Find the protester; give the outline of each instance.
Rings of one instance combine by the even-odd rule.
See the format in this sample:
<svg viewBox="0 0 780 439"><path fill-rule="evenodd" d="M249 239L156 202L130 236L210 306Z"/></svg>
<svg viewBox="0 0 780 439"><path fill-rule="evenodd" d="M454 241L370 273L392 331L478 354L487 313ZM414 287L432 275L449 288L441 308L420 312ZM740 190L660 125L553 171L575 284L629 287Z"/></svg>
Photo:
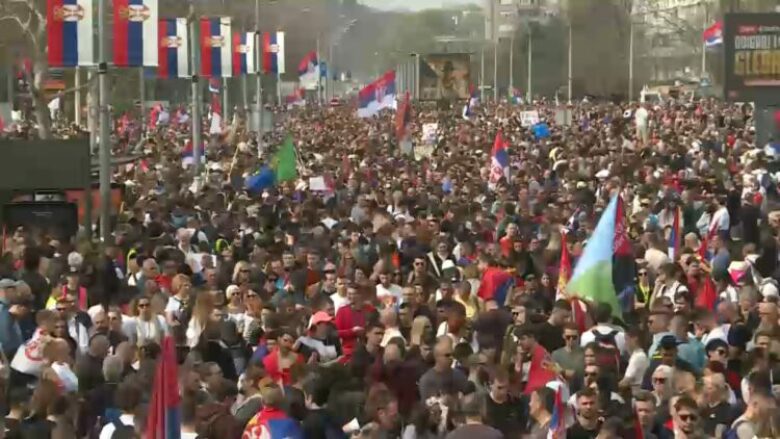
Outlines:
<svg viewBox="0 0 780 439"><path fill-rule="evenodd" d="M121 187L123 207L112 216L112 242L90 242L83 232L66 240L32 223L9 233L0 266L0 344L9 362L1 368L8 397L7 437L49 437L50 432L78 431L77 437L144 437L164 342L175 341L181 437L266 437L342 438L350 434L388 438L545 437L550 429L567 438L622 437L779 437L773 422L780 352L777 296L778 268L777 161L755 143L752 113L735 104L709 100L634 105L575 101L567 110L569 122L555 116L562 110L543 100L522 106L499 101L475 104L467 121L458 109L416 102L409 126L411 152L399 148L393 111L361 119L350 108L268 107L276 123L261 136L248 131L240 109L233 125L204 144L204 171L198 179L182 167L190 125L173 123L188 114L182 108L164 124L146 127L139 160L113 169L112 181ZM606 281L586 287L569 281L603 243L610 255L599 262ZM422 124L438 123L433 153L420 153ZM500 132L508 159L495 168L491 147ZM129 152L130 134L117 132L114 154ZM521 112L536 111L544 128L525 125ZM597 237L604 218L621 237ZM272 167L272 182L255 184L263 165ZM292 145L293 159L282 164L285 143Z"/></svg>

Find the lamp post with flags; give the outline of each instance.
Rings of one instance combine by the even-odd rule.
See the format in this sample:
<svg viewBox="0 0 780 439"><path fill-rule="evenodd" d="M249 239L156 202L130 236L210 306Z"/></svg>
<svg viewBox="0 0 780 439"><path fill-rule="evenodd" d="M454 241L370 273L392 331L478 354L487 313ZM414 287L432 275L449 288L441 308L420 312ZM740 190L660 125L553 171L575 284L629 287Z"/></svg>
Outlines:
<svg viewBox="0 0 780 439"><path fill-rule="evenodd" d="M108 243L111 237L110 224L111 184L111 152L109 118L108 48L107 31L107 13L106 0L99 0L98 7L98 21L99 56L98 71L99 105L99 190L101 203L100 210L100 234L104 243Z"/></svg>
<svg viewBox="0 0 780 439"><path fill-rule="evenodd" d="M195 0L191 0L189 9L190 23L190 57L192 64L191 69L192 75L191 92L192 116L191 120L192 126L192 137L193 159L194 159L193 168L194 175L197 177L200 173L201 155L201 125L202 121L201 112L200 85L198 73L200 69L199 58L199 52L198 21L195 12Z"/></svg>

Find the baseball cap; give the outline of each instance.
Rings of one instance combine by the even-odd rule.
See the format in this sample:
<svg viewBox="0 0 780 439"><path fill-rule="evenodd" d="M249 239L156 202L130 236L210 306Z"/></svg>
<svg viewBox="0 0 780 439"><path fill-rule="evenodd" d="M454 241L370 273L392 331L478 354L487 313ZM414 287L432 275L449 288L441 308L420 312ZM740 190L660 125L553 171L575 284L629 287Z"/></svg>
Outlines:
<svg viewBox="0 0 780 439"><path fill-rule="evenodd" d="M329 323L332 321L332 317L328 313L324 311L317 311L311 318L309 324L309 329L321 323Z"/></svg>
<svg viewBox="0 0 780 439"><path fill-rule="evenodd" d="M659 348L664 349L669 349L676 348L679 344L677 339L675 336L671 335L667 335L662 337L659 343Z"/></svg>
<svg viewBox="0 0 780 439"><path fill-rule="evenodd" d="M10 278L0 279L0 289L13 288L17 287L19 284L18 282Z"/></svg>

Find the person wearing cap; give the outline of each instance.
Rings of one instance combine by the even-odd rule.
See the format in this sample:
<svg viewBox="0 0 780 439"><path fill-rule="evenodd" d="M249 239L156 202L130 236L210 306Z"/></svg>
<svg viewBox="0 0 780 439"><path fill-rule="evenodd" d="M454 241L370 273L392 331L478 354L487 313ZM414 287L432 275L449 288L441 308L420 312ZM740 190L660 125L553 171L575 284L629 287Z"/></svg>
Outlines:
<svg viewBox="0 0 780 439"><path fill-rule="evenodd" d="M315 361L321 363L328 363L337 359L341 350L340 343L330 344L331 340L329 334L333 319L326 311L316 311L310 319L308 325L309 329L307 334L298 338L297 343L299 347L298 352L308 359L315 355Z"/></svg>
<svg viewBox="0 0 780 439"><path fill-rule="evenodd" d="M670 334L662 337L659 343L658 356L654 356L651 360L643 381L643 389L652 390L652 377L655 370L661 366L668 366L677 369L681 369L695 373L694 367L689 363L678 357L678 348L679 342L676 336Z"/></svg>

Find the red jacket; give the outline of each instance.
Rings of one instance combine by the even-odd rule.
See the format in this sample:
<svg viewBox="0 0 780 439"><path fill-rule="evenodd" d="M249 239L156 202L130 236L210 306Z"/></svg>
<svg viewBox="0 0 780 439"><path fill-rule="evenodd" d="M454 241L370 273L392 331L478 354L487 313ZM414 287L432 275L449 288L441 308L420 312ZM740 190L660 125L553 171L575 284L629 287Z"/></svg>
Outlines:
<svg viewBox="0 0 780 439"><path fill-rule="evenodd" d="M263 358L263 363L264 367L269 377L270 377L277 383L281 382L284 385L288 385L292 384L292 379L290 373L290 369L280 369L279 364L279 352L278 348L276 348ZM302 355L297 354L296 363L301 364L305 363Z"/></svg>
<svg viewBox="0 0 780 439"><path fill-rule="evenodd" d="M351 305L340 307L336 314L334 323L341 341L344 361L349 361L354 351L357 339L359 335L353 331L353 327L360 327L365 329L368 315L376 310L372 305L364 304L361 310L354 310Z"/></svg>

